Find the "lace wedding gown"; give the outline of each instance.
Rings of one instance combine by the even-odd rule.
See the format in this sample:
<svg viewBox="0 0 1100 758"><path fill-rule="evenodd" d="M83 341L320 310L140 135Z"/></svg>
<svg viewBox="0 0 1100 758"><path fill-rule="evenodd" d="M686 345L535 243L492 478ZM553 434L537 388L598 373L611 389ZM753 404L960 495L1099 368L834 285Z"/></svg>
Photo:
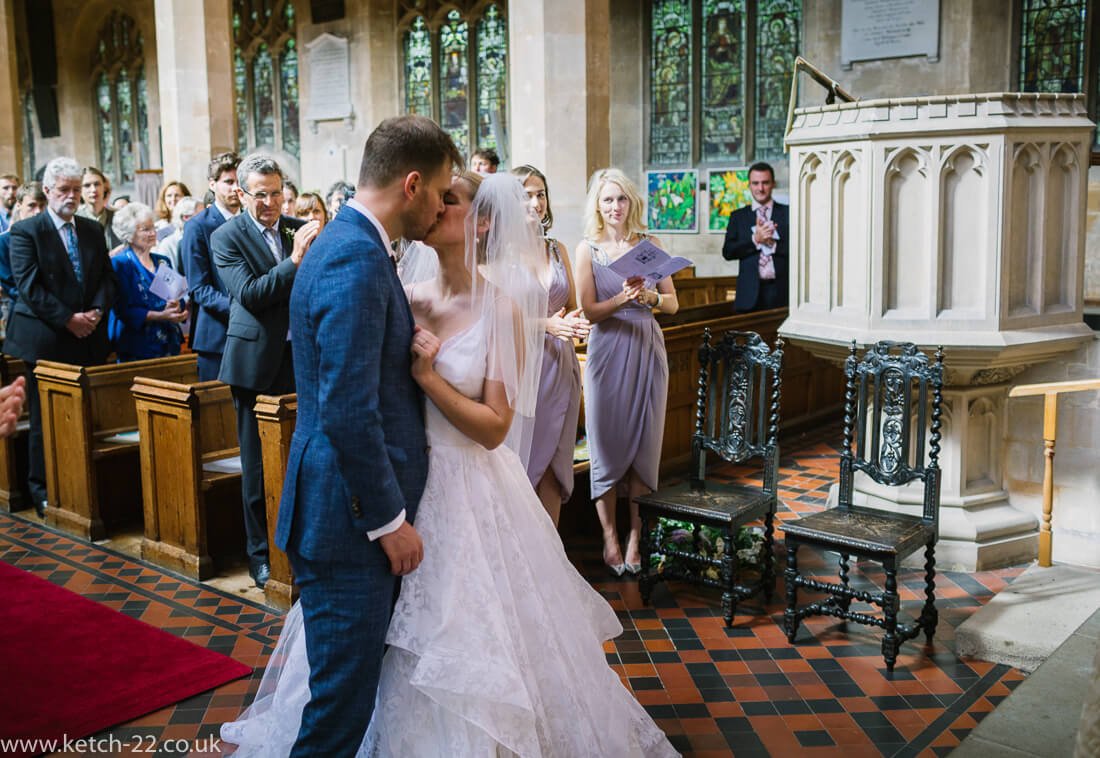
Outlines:
<svg viewBox="0 0 1100 758"><path fill-rule="evenodd" d="M623 631L613 611L570 564L554 527L530 485L521 460L505 446L489 451L467 438L429 401L425 421L431 450L429 475L415 524L424 544L424 561L404 580L389 630L375 713L358 755L426 758L430 756L536 756L562 758L678 755L671 744L606 663L602 643ZM238 756L287 756L295 738L308 691L308 671L300 609L294 605L253 705L236 721L222 726L223 740L240 746ZM478 324L442 343L435 369L464 395L479 398L486 360L483 329Z"/></svg>

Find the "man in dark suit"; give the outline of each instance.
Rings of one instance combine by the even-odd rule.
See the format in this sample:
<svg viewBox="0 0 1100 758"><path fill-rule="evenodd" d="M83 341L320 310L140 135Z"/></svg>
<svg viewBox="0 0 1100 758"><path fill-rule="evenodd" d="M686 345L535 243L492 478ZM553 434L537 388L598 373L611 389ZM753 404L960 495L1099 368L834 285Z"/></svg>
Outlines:
<svg viewBox="0 0 1100 758"><path fill-rule="evenodd" d="M47 212L16 223L11 230L10 260L19 295L12 314L3 350L27 363L27 396L30 419L28 487L39 515L44 515L47 502L40 405L33 369L38 360L52 360L87 366L104 362L110 350L105 314L113 305L116 287L103 229L96 221L76 216L82 177L80 166L70 158L56 158L47 164L42 182L47 198Z"/></svg>
<svg viewBox="0 0 1100 758"><path fill-rule="evenodd" d="M254 405L258 394L283 394L295 392L289 325L289 300L297 269L320 227L317 221L305 222L281 215L283 200L283 176L277 163L267 156L255 154L244 158L238 167L239 182L237 192L245 211L219 227L211 237L211 252L218 273L230 296L230 313L219 379L231 386L236 411L242 470L242 495L250 573L259 588L263 589L269 576L267 526L261 451Z"/></svg>
<svg viewBox="0 0 1100 758"><path fill-rule="evenodd" d="M181 264L189 285L192 310L188 344L197 355L199 381L216 380L219 375L230 312L230 301L228 293L213 263L211 255L210 240L213 232L240 212L241 205L237 190L237 169L240 159L234 152L216 155L208 165L208 181L214 201L185 224L179 250Z"/></svg>
<svg viewBox="0 0 1100 758"><path fill-rule="evenodd" d="M391 239L421 240L443 212L443 197L451 186L451 169L463 161L449 136L433 121L416 115L385 120L367 139L356 193L327 226L299 270L291 300L291 321L298 392L298 415L287 466L275 540L288 554L299 587L309 665L311 697L304 710L292 756L354 756L371 719L397 578L412 571L424 556L421 541L411 523L424 488L428 466L421 393L411 375L412 313L389 256Z"/></svg>
<svg viewBox="0 0 1100 758"><path fill-rule="evenodd" d="M773 168L767 163L756 163L749 169L749 183L754 202L733 212L729 219L722 254L726 260L740 261L734 306L736 311L743 312L788 306L789 260L789 207L775 202L772 197L775 184Z"/></svg>

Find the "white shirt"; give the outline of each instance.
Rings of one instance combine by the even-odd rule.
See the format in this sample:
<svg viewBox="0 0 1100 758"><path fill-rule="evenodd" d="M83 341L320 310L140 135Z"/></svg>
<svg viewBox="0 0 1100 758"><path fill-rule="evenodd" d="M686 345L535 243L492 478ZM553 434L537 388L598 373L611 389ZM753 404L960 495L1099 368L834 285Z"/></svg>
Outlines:
<svg viewBox="0 0 1100 758"><path fill-rule="evenodd" d="M68 246L66 238L62 230L63 226L67 224L72 224L73 231L75 236L75 222L72 218L67 221L61 217L51 208L47 207L47 212L53 223L60 237L66 252L68 251Z"/></svg>
<svg viewBox="0 0 1100 758"><path fill-rule="evenodd" d="M227 221L235 217L237 214L230 211L218 201L216 199L214 206L221 214L226 221Z"/></svg>
<svg viewBox="0 0 1100 758"><path fill-rule="evenodd" d="M364 216L375 228L379 235L388 254L391 248L391 242L382 224L370 210L360 203L353 199L346 200L345 206L350 207ZM374 541L381 537L396 531L406 521L406 511L402 509L395 519L380 528L367 532L368 539Z"/></svg>

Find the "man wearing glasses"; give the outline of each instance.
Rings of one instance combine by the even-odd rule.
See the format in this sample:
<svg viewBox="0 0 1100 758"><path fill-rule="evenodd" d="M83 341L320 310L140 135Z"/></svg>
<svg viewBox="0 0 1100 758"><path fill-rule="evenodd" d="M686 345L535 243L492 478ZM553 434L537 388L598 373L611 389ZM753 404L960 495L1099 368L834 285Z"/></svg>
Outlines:
<svg viewBox="0 0 1100 758"><path fill-rule="evenodd" d="M258 394L280 395L295 392L289 325L289 300L297 268L320 228L316 220L306 223L282 214L284 177L278 164L270 157L254 154L243 159L237 169L238 185L236 190L244 211L220 226L211 237L211 251L216 270L230 297L230 312L219 379L231 386L236 412L242 471L242 498L251 577L262 590L269 576L267 529L260 442L254 408Z"/></svg>

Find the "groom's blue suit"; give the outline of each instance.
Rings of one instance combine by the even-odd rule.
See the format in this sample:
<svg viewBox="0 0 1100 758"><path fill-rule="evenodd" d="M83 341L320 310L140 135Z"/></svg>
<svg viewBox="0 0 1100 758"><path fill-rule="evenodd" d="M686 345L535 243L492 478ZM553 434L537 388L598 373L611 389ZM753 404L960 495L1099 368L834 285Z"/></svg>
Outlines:
<svg viewBox="0 0 1100 758"><path fill-rule="evenodd" d="M392 522L404 508L411 523L424 488L428 465L421 392L411 377L410 349L414 324L405 294L376 229L364 215L346 205L313 243L297 273L289 306L298 409L276 532L276 543L288 553L300 591L311 674L311 699L305 710L293 756L354 756L371 718L396 581L383 549L366 534Z"/></svg>

